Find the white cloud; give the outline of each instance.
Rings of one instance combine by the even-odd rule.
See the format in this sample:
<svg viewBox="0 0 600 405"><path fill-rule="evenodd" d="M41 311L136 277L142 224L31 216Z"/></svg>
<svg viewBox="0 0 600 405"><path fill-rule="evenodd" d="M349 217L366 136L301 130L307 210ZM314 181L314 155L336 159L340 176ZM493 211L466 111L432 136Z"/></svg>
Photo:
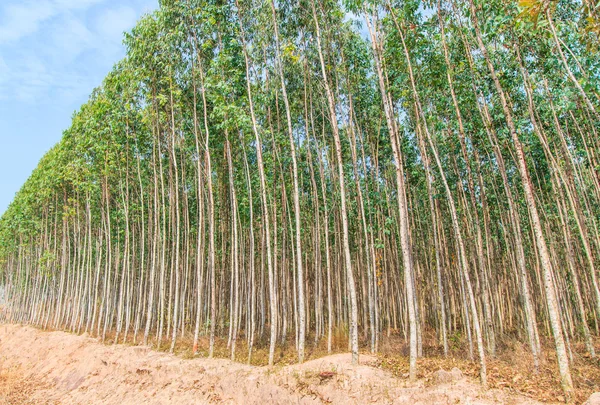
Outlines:
<svg viewBox="0 0 600 405"><path fill-rule="evenodd" d="M41 1L36 4L35 2L29 2L18 4L10 4L4 8L2 13L3 17L0 27L0 44L12 42L21 38L38 30L39 24L43 21L55 15L55 8L49 1Z"/></svg>
<svg viewBox="0 0 600 405"><path fill-rule="evenodd" d="M126 6L119 6L118 8L105 10L97 17L95 23L96 31L106 40L110 40L116 42L121 43L124 32L132 28L137 20L138 16L133 8Z"/></svg>
<svg viewBox="0 0 600 405"><path fill-rule="evenodd" d="M0 44L4 44L14 42L26 36L34 33L38 31L42 23L58 15L73 10L82 10L106 0L46 0L30 1L15 3L10 3L0 10L0 15L2 18L0 21Z"/></svg>
<svg viewBox="0 0 600 405"><path fill-rule="evenodd" d="M85 9L93 5L94 5L102 2L106 0L53 0L54 4L61 10L72 10Z"/></svg>
<svg viewBox="0 0 600 405"><path fill-rule="evenodd" d="M10 62L10 66L7 65L5 86L10 90L5 92L7 97L14 97L20 101L30 102L34 101L40 90L46 88L53 79L46 70L44 63L36 55L23 55L19 58L13 58Z"/></svg>
<svg viewBox="0 0 600 405"><path fill-rule="evenodd" d="M92 74L88 72L84 73L78 72L68 63L51 63L45 58L41 58L35 55L23 55L19 58L14 60L8 70L8 81L3 84L7 89L2 92L13 97L18 101L27 104L68 103L84 100L89 92L96 84L98 73Z"/></svg>
<svg viewBox="0 0 600 405"><path fill-rule="evenodd" d="M122 0L119 4L102 0L32 0L8 0L9 4L3 4L5 0L0 0L0 65L0 106L12 100L28 105L76 105L84 101L93 88L98 85L114 63L124 56L124 48L122 44L123 32L131 29L142 12L148 11L149 3L156 0L143 0L144 4L137 0Z"/></svg>
<svg viewBox="0 0 600 405"><path fill-rule="evenodd" d="M63 65L67 65L75 61L80 54L86 50L103 46L100 38L96 38L94 34L84 25L81 19L77 18L70 14L57 18L51 25L48 30L50 35L48 39L49 47L44 49L44 53L55 63Z"/></svg>

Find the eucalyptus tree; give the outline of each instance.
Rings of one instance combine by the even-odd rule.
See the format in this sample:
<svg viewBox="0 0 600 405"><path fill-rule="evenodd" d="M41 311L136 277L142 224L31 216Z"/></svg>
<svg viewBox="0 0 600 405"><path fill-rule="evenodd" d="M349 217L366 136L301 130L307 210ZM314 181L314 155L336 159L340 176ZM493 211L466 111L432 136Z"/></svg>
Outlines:
<svg viewBox="0 0 600 405"><path fill-rule="evenodd" d="M387 87L383 61L381 60L383 51L379 36L380 31L378 14L376 10L372 15L366 15L366 20L371 38L372 47L387 124L394 156L395 167L400 228L400 234L408 307L410 327L410 368L409 372L411 381L416 379L417 342L417 321L415 303L415 296L413 266L408 225L409 218L406 197L405 183L402 152L399 145L400 137L393 107L393 102L389 91Z"/></svg>
<svg viewBox="0 0 600 405"><path fill-rule="evenodd" d="M327 98L329 116L334 139L340 194L341 214L344 262L347 276L350 299L350 344L352 352L352 360L353 364L357 364L359 360L358 345L358 310L356 292L350 247L348 223L347 201L341 142L338 125L338 119L336 111L336 103L334 94L331 88L323 54L323 48L321 42L321 32L319 18L314 0L312 0L311 4L313 19L315 26L315 33L323 81Z"/></svg>

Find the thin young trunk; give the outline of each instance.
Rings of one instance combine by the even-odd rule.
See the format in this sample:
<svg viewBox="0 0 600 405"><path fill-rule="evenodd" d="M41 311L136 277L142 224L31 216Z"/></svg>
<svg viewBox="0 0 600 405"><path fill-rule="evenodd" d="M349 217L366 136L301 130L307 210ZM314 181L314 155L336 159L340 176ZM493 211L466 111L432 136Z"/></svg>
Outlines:
<svg viewBox="0 0 600 405"><path fill-rule="evenodd" d="M322 50L320 28L315 6L315 0L311 0L312 13L316 31L317 48L320 61L322 75L328 102L329 113L333 134L337 161L338 177L340 192L342 232L344 257L347 276L347 280L350 297L350 342L352 354L352 363L357 365L359 360L358 345L358 310L356 292L350 248L349 241L349 237L347 207L343 161L340 138L337 120L336 107L333 93L330 86Z"/></svg>

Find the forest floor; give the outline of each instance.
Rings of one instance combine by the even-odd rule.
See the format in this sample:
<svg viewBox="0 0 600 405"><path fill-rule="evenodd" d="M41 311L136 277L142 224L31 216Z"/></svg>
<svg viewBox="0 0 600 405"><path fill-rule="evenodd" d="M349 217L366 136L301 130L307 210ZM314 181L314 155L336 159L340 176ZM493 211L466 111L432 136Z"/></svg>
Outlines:
<svg viewBox="0 0 600 405"><path fill-rule="evenodd" d="M144 346L106 345L93 338L55 331L49 332L18 325L0 325L0 404L116 404L120 405L139 404L208 404L213 403L236 404L373 404L541 404L534 398L543 399L545 403L555 403L562 398L551 390L547 398L536 394L535 389L543 390L543 384L533 387L534 391L521 394L511 386L530 377L515 375L508 386L499 383L504 372L493 361L489 366L492 389L484 391L475 379L476 371L472 363L464 362L445 363L421 362L419 378L416 383L409 383L404 373L405 364L398 358L361 355L360 366L351 366L349 354L336 354L308 361L301 365L283 365L271 367L261 367L233 362L229 360L200 358L190 359L151 350ZM453 364L459 368L445 373L438 370Z"/></svg>

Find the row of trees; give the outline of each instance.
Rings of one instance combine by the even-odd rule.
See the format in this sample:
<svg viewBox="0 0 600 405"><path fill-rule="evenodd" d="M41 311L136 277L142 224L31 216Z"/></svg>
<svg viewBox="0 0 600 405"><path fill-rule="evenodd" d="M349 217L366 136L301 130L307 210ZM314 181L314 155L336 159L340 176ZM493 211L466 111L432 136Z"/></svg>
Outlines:
<svg viewBox="0 0 600 405"><path fill-rule="evenodd" d="M103 338L175 348L177 339L193 335L193 352L198 353L201 335L209 338L208 356L213 356L216 338L226 339L232 358L250 360L255 347L269 345L269 364L273 364L276 348L294 347L303 362L306 344L324 345L332 352L335 334L345 333L355 362L361 347L377 353L380 340L397 332L409 342L411 380L427 336L435 336L435 353L450 355L451 342L463 337L466 355L479 361L482 384L486 385L486 356L493 356L507 336L527 342L536 368L543 359L542 344L547 336L555 347L563 389L569 398L574 388L569 368L578 341L595 357L594 339L600 332L600 293L597 268L600 249L600 116L598 38L598 4L594 1L523 0L520 5L502 0L457 2L292 0L272 1L163 0L159 10L143 18L125 39L127 54L75 115L61 141L45 155L0 221L0 279L6 295L1 319L94 334ZM242 341L247 353L235 352Z"/></svg>

